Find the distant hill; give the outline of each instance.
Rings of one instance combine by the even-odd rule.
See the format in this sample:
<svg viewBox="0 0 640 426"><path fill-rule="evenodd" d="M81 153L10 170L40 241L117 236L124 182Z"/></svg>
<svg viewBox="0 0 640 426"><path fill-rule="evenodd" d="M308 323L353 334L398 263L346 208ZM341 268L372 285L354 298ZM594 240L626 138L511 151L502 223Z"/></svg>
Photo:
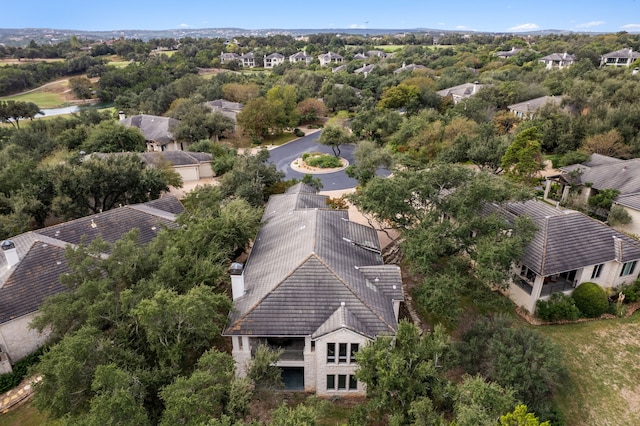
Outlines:
<svg viewBox="0 0 640 426"><path fill-rule="evenodd" d="M260 29L252 30L237 28L172 29L164 30L130 30L90 31L61 29L39 28L5 29L0 28L0 43L9 46L25 46L32 40L38 43L55 43L69 39L74 35L80 38L98 41L121 38L147 40L161 38L181 38L185 37L206 38L231 38L241 36L268 36L278 34L297 36L313 34L328 33L363 35L375 35L417 33L441 34L452 33L484 34L480 32L458 31L425 28L403 29L375 29L345 28L339 29L335 28L321 29ZM571 33L571 31L557 30L540 30L536 31L512 33L516 35L532 35L565 34ZM486 34L504 35L510 33L500 32L485 33Z"/></svg>

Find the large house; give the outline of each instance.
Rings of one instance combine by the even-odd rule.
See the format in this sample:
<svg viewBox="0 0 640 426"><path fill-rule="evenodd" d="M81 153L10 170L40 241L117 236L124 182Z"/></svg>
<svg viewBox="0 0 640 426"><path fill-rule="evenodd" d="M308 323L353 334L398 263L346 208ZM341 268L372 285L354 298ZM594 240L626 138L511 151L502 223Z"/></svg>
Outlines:
<svg viewBox="0 0 640 426"><path fill-rule="evenodd" d="M267 68L273 68L273 67L281 64L284 63L285 57L285 56L281 54L276 52L269 55L265 55L264 58L264 67Z"/></svg>
<svg viewBox="0 0 640 426"><path fill-rule="evenodd" d="M405 72L411 72L415 70L422 69L427 69L427 67L423 65L415 64L408 64L408 65L404 62L403 62L401 67L395 70L394 69L394 74L397 74Z"/></svg>
<svg viewBox="0 0 640 426"><path fill-rule="evenodd" d="M524 49L513 47L512 46L511 50L505 51L498 51L494 53L494 56L505 59L508 59L516 55L524 50Z"/></svg>
<svg viewBox="0 0 640 426"><path fill-rule="evenodd" d="M171 129L181 122L174 118L142 114L137 115L121 119L120 124L129 127L136 127L143 133L147 147L147 151L173 151L184 150L186 143L176 141L172 133Z"/></svg>
<svg viewBox="0 0 640 426"><path fill-rule="evenodd" d="M575 55L565 52L563 53L554 53L543 57L538 61L545 64L547 70L554 69L563 69L573 65L576 61Z"/></svg>
<svg viewBox="0 0 640 426"><path fill-rule="evenodd" d="M546 176L544 198L564 202L568 200L571 188L579 188L579 191L575 191L581 203L587 203L589 198L606 189L616 189L620 194L614 199L614 205L618 205L624 208L632 219L632 223L618 226L620 230L640 235L640 159L623 160L599 154L592 154L589 160L583 163L560 167L561 174Z"/></svg>
<svg viewBox="0 0 640 426"><path fill-rule="evenodd" d="M601 56L600 66L623 66L627 67L631 65L636 60L640 59L640 52L636 52L629 48L625 48L612 52L607 53Z"/></svg>
<svg viewBox="0 0 640 426"><path fill-rule="evenodd" d="M513 279L508 290L509 297L518 305L533 313L538 300L547 300L553 293L560 292L571 294L576 286L584 282L594 282L605 288L615 288L624 283L630 283L637 279L640 269L637 264L640 259L640 242L608 226L577 211L558 209L543 202L531 200L523 203L510 203L499 207L507 217L529 216L536 226L537 230L531 242L527 246L521 260L513 269Z"/></svg>
<svg viewBox="0 0 640 426"><path fill-rule="evenodd" d="M244 68L253 68L256 66L255 57L253 52L250 52L242 55L238 58L241 64Z"/></svg>
<svg viewBox="0 0 640 426"><path fill-rule="evenodd" d="M213 112L219 112L227 117L232 119L237 124L237 116L244 106L242 103L233 102L222 99L216 99L218 100L208 101L204 102L204 105L209 108Z"/></svg>
<svg viewBox="0 0 640 426"><path fill-rule="evenodd" d="M544 96L507 106L508 110L518 117L525 119L530 119L534 118L537 111L544 106L550 104L560 106L564 97L560 96Z"/></svg>
<svg viewBox="0 0 640 426"><path fill-rule="evenodd" d="M306 65L310 64L314 59L314 57L310 55L307 55L306 52L301 51L289 56L289 62L293 63L297 63L302 62Z"/></svg>
<svg viewBox="0 0 640 426"><path fill-rule="evenodd" d="M238 374L243 375L258 345L263 344L283 350L278 365L288 388L295 388L323 395L360 395L365 393L364 385L355 379L355 355L359 349L380 335L396 335L400 303L403 299L401 275L398 266L383 264L377 234L373 228L349 221L348 211L327 208L325 196L319 195L309 186L298 184L280 195L274 195L270 198L263 217L263 223L245 265L235 263L230 270L234 307L223 335L231 337Z"/></svg>
<svg viewBox="0 0 640 426"><path fill-rule="evenodd" d="M169 164L180 176L183 182L195 182L207 178L212 178L214 175L211 164L213 160L212 154L200 152L180 151L165 151L163 152L148 152L139 154L142 159L147 166L156 167L165 164Z"/></svg>
<svg viewBox="0 0 640 426"><path fill-rule="evenodd" d="M139 241L144 244L150 242L163 227L176 227L175 216L183 211L183 205L174 197L165 197L145 203L125 206L82 218L18 235L1 243L0 260L0 359L8 359L9 363L0 363L0 371L10 371L10 365L20 360L34 351L44 344L48 336L46 332L41 334L29 327L45 298L67 290L59 281L59 276L70 272L65 256L66 247L87 243L98 237L109 243L113 243L121 238L132 229L137 228Z"/></svg>
<svg viewBox="0 0 640 426"><path fill-rule="evenodd" d="M327 52L329 53L319 55L318 58L321 66L326 66L332 63L337 64L342 64L344 59L341 55L331 52Z"/></svg>
<svg viewBox="0 0 640 426"><path fill-rule="evenodd" d="M240 62L240 55L237 54L232 52L224 52L226 53L222 53L219 57L221 64L227 64L231 62L236 61Z"/></svg>
<svg viewBox="0 0 640 426"><path fill-rule="evenodd" d="M479 84L477 81L473 83L466 83L456 86L440 90L436 92L439 96L444 97L451 97L455 105L463 100L473 96L481 89L487 85Z"/></svg>

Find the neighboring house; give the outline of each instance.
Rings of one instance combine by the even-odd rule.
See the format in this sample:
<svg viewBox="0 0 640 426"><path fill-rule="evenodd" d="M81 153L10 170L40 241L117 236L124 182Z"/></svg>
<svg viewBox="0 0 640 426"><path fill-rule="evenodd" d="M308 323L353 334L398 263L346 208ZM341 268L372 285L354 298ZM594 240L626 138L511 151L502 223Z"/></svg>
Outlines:
<svg viewBox="0 0 640 426"><path fill-rule="evenodd" d="M537 300L547 300L552 293L561 292L570 295L576 286L584 282L594 282L605 288L615 288L624 283L630 283L637 279L640 268L640 242L621 233L596 220L576 211L555 208L541 201L531 201L521 203L510 203L499 207L508 217L529 216L536 226L537 230L532 240L526 247L520 263L514 266L513 272L514 276L508 291L509 297L519 306L523 306L529 313L535 313Z"/></svg>
<svg viewBox="0 0 640 426"><path fill-rule="evenodd" d="M545 56L538 61L545 64L547 70L554 69L563 69L573 65L576 61L575 55L569 54L565 52L563 53L555 53Z"/></svg>
<svg viewBox="0 0 640 426"><path fill-rule="evenodd" d="M354 354L370 341L381 335L392 336L396 334L400 303L403 299L401 275L397 265L383 265L377 234L373 228L349 221L348 211L327 208L325 196L319 195L309 186L298 184L282 194L271 196L263 216L263 222L245 266L235 263L230 270L234 305L224 335L232 337L233 353L239 375L246 375L246 367L260 343L284 351L277 364L281 368L286 386L323 395L363 395L366 389L355 377L356 366Z"/></svg>
<svg viewBox="0 0 640 426"><path fill-rule="evenodd" d="M370 64L354 70L353 72L356 74L363 74L365 78L366 78L371 71L375 68L375 65L374 64Z"/></svg>
<svg viewBox="0 0 640 426"><path fill-rule="evenodd" d="M141 114L121 119L120 124L129 127L136 127L140 129L145 139L148 151L176 151L185 149L185 143L176 141L173 136L171 129L181 121L167 117L156 116L152 115Z"/></svg>
<svg viewBox="0 0 640 426"><path fill-rule="evenodd" d="M399 68L393 71L395 72L393 73L398 74L404 72L411 72L418 69L426 69L427 67L423 65L413 64L406 65L403 61L402 67Z"/></svg>
<svg viewBox="0 0 640 426"><path fill-rule="evenodd" d="M314 57L306 54L307 53L301 51L289 56L289 62L293 63L297 63L302 62L306 64L307 65L311 63L313 61Z"/></svg>
<svg viewBox="0 0 640 426"><path fill-rule="evenodd" d="M440 90L436 92L439 96L444 97L451 97L455 105L464 99L465 99L475 95L479 90L487 85L479 84L477 81L473 83L466 83L446 89Z"/></svg>
<svg viewBox="0 0 640 426"><path fill-rule="evenodd" d="M216 99L218 100L204 102L204 105L211 109L213 113L214 112L220 112L227 117L232 119L237 124L237 116L239 112L243 109L244 105L240 103L233 102L222 99Z"/></svg>
<svg viewBox="0 0 640 426"><path fill-rule="evenodd" d="M632 223L624 225L617 225L616 228L635 234L640 235L640 158L624 160L593 153L587 162L561 167L561 174L546 176L544 198L562 202L567 201L572 187L576 188L580 203L587 203L589 198L595 195L600 191L606 189L616 189L619 193L613 204L623 207L632 218Z"/></svg>
<svg viewBox="0 0 640 426"><path fill-rule="evenodd" d="M253 52L251 52L242 55L238 58L241 64L244 68L253 68L256 66L255 57Z"/></svg>
<svg viewBox="0 0 640 426"><path fill-rule="evenodd" d="M366 60L367 58L367 56L363 53L356 53L353 59L356 60Z"/></svg>
<svg viewBox="0 0 640 426"><path fill-rule="evenodd" d="M494 56L505 59L508 59L516 55L525 49L521 49L513 47L512 48L512 49L508 51L498 51L494 53Z"/></svg>
<svg viewBox="0 0 640 426"><path fill-rule="evenodd" d="M508 110L518 117L525 119L531 119L535 117L537 110L544 106L548 104L553 104L559 106L561 105L563 98L562 96L554 97L556 96L545 96L525 101L517 104L509 105Z"/></svg>
<svg viewBox="0 0 640 426"><path fill-rule="evenodd" d="M345 65L340 65L340 66L333 68L332 67L332 72L335 73L341 72L344 71L346 72L347 70L347 66Z"/></svg>
<svg viewBox="0 0 640 426"><path fill-rule="evenodd" d="M226 53L223 53L219 56L221 64L227 64L234 61L240 61L240 57L238 54L234 53L230 53L224 52Z"/></svg>
<svg viewBox="0 0 640 426"><path fill-rule="evenodd" d="M175 216L183 211L183 205L174 197L170 196L145 203L126 206L19 235L3 242L0 257L0 352L7 353L12 365L42 346L48 337L47 332L41 334L28 327L46 297L68 290L59 281L58 276L71 272L65 257L66 247L87 243L98 237L109 243L114 243L132 229L137 228L139 241L143 244L148 244L163 227L176 227Z"/></svg>
<svg viewBox="0 0 640 426"><path fill-rule="evenodd" d="M164 152L148 152L139 154L145 164L152 166L157 166L164 163L170 165L181 177L183 182L191 182L206 178L210 178L214 176L211 165L212 161L212 154L208 153L184 151L166 151Z"/></svg>
<svg viewBox="0 0 640 426"><path fill-rule="evenodd" d="M600 66L623 66L627 67L631 65L636 60L640 59L640 52L636 52L629 48L625 48L612 52L607 53L601 56Z"/></svg>
<svg viewBox="0 0 640 426"><path fill-rule="evenodd" d="M385 52L378 50L371 50L366 52L366 57L374 57L385 58L388 56Z"/></svg>
<svg viewBox="0 0 640 426"><path fill-rule="evenodd" d="M341 55L331 52L327 52L329 53L319 55L318 58L321 66L326 66L332 63L338 64L342 64L343 62L343 58Z"/></svg>
<svg viewBox="0 0 640 426"><path fill-rule="evenodd" d="M273 68L273 67L284 63L285 59L285 56L279 53L272 53L272 54L264 56L264 67L267 68Z"/></svg>

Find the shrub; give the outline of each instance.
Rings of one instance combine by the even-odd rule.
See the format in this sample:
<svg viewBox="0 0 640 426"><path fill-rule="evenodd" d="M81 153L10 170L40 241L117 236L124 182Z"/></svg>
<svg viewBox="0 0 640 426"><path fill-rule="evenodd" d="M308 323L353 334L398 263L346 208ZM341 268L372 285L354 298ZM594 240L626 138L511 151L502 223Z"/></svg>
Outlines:
<svg viewBox="0 0 640 426"><path fill-rule="evenodd" d="M334 156L326 154L314 156L307 157L305 160L308 165L312 167L327 168L337 168L342 166L341 160Z"/></svg>
<svg viewBox="0 0 640 426"><path fill-rule="evenodd" d="M18 385L28 374L28 368L38 362L44 350L40 349L14 364L12 373L8 373L0 375L0 394L7 392Z"/></svg>
<svg viewBox="0 0 640 426"><path fill-rule="evenodd" d="M615 205L611 207L607 220L610 226L614 226L627 224L631 223L632 219L623 206Z"/></svg>
<svg viewBox="0 0 640 426"><path fill-rule="evenodd" d="M609 306L607 294L605 290L597 284L592 282L586 282L579 285L574 291L572 297L574 300L577 307L584 316L593 318L598 317L607 311Z"/></svg>
<svg viewBox="0 0 640 426"><path fill-rule="evenodd" d="M540 300L537 303L537 307L536 312L539 318L545 321L576 320L579 316L580 312L576 306L573 298L562 293L553 293L548 301Z"/></svg>
<svg viewBox="0 0 640 426"><path fill-rule="evenodd" d="M629 284L623 284L618 292L624 293L624 302L629 303L634 303L640 299L640 278L633 283Z"/></svg>
<svg viewBox="0 0 640 426"><path fill-rule="evenodd" d="M305 136L305 132L298 128L295 128L293 132L296 137L301 137Z"/></svg>

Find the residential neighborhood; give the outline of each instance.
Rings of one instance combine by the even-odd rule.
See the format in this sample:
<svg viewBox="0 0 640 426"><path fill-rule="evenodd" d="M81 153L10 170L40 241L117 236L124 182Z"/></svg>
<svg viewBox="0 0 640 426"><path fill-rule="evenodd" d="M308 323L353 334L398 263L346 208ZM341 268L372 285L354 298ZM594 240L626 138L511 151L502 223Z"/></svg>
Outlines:
<svg viewBox="0 0 640 426"><path fill-rule="evenodd" d="M471 425L520 424L559 425L637 424L640 420L635 362L640 346L635 337L640 326L640 122L640 35L633 32L492 32L421 30L377 32L329 31L315 33L151 38L114 37L105 40L69 34L68 38L0 45L0 395L0 423L16 416L9 424L235 424Z"/></svg>

